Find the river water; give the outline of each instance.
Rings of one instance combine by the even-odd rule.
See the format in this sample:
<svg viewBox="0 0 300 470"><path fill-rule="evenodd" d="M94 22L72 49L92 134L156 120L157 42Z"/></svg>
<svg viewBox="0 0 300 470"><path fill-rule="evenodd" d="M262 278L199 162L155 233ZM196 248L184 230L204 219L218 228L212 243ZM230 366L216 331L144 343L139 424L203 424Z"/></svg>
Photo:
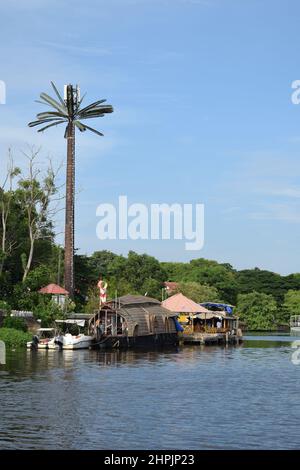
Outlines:
<svg viewBox="0 0 300 470"><path fill-rule="evenodd" d="M298 349L293 349L290 336L246 336L243 345L232 347L187 347L160 352L102 352L86 350L78 351L11 351L7 353L7 364L0 367L0 449L217 449L297 449L300 444L300 367L293 360Z"/></svg>

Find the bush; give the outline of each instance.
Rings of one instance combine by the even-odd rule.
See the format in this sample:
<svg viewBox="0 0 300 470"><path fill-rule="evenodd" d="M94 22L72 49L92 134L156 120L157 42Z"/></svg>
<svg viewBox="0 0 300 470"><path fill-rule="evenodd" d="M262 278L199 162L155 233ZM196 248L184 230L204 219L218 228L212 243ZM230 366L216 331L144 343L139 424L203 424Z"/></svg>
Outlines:
<svg viewBox="0 0 300 470"><path fill-rule="evenodd" d="M4 341L6 345L7 348L26 347L26 343L32 339L32 335L30 333L26 333L22 331L11 328L0 328L0 340Z"/></svg>
<svg viewBox="0 0 300 470"><path fill-rule="evenodd" d="M3 327L6 328L10 328L18 330L25 332L27 332L28 328L24 318L14 317L8 316L4 318L3 323Z"/></svg>
<svg viewBox="0 0 300 470"><path fill-rule="evenodd" d="M40 294L40 302L34 307L33 312L36 319L41 319L41 327L51 327L56 319L64 319L64 312L60 306L53 301L52 301L50 297Z"/></svg>
<svg viewBox="0 0 300 470"><path fill-rule="evenodd" d="M11 312L11 308L9 304L6 301L0 300L0 310L2 311L6 311L4 312L9 313Z"/></svg>
<svg viewBox="0 0 300 470"><path fill-rule="evenodd" d="M237 306L235 313L239 316L242 321L246 322L247 329L255 331L256 330L275 330L277 326L278 311L276 302L272 295L257 292L253 292L248 294L239 294Z"/></svg>

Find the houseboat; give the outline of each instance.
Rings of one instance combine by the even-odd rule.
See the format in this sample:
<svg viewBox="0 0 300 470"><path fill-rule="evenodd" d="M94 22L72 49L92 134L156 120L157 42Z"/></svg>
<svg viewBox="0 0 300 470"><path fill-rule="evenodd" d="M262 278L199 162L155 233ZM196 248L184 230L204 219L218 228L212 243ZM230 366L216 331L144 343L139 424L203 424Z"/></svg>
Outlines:
<svg viewBox="0 0 300 470"><path fill-rule="evenodd" d="M238 343L242 337L241 331L238 327L238 318L233 315L233 306L225 304L213 303L205 303L199 304L179 293L170 297L161 303L163 306L175 314L183 328L181 339L184 344L205 344Z"/></svg>
<svg viewBox="0 0 300 470"><path fill-rule="evenodd" d="M172 346L178 344L178 336L177 332L180 327L176 319L176 315L162 307L159 301L149 297L137 295L126 295L107 302L94 314L89 323L89 334L94 337L93 346L99 348L122 348L143 347Z"/></svg>

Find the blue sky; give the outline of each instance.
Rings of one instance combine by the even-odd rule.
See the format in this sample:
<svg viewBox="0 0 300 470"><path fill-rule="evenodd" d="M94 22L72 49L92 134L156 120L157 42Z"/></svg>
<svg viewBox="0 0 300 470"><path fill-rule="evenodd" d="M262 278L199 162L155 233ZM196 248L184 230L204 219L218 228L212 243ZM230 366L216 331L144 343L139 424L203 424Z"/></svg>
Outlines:
<svg viewBox="0 0 300 470"><path fill-rule="evenodd" d="M257 266L283 273L300 272L300 107L291 103L291 83L300 77L299 48L299 22L300 6L298 1L254 0L91 0L68 2L64 0L11 0L1 4L0 78L7 84L7 105L0 105L0 151L2 172L7 146L13 147L16 160L21 164L23 158L20 151L26 143L42 145L44 158L50 154L58 163L65 159L65 142L59 127L40 135L25 126L41 109L34 101L41 91L50 92L50 79L61 88L66 82L79 83L83 92L87 91L87 102L104 97L115 107L115 113L95 122L95 127L104 131L104 138L86 134L78 136L76 178L78 191L76 205L76 245L83 254L106 248L124 254L130 249L151 254L162 260L188 260L192 257L205 257L231 263L238 269ZM183 241L101 241L96 238L96 206L103 202L115 202L121 194L127 195L129 202L154 203L205 203L205 246L200 252L185 251Z"/></svg>

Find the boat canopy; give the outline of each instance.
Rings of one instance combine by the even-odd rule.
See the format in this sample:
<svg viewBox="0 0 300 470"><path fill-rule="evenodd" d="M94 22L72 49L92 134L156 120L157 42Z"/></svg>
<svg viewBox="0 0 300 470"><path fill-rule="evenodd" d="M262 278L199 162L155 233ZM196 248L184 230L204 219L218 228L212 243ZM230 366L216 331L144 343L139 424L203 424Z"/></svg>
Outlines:
<svg viewBox="0 0 300 470"><path fill-rule="evenodd" d="M56 323L60 323L73 324L77 324L79 326L84 327L85 323L85 320L69 319L65 320L55 320Z"/></svg>
<svg viewBox="0 0 300 470"><path fill-rule="evenodd" d="M39 328L38 331L39 332L55 331L55 328Z"/></svg>

